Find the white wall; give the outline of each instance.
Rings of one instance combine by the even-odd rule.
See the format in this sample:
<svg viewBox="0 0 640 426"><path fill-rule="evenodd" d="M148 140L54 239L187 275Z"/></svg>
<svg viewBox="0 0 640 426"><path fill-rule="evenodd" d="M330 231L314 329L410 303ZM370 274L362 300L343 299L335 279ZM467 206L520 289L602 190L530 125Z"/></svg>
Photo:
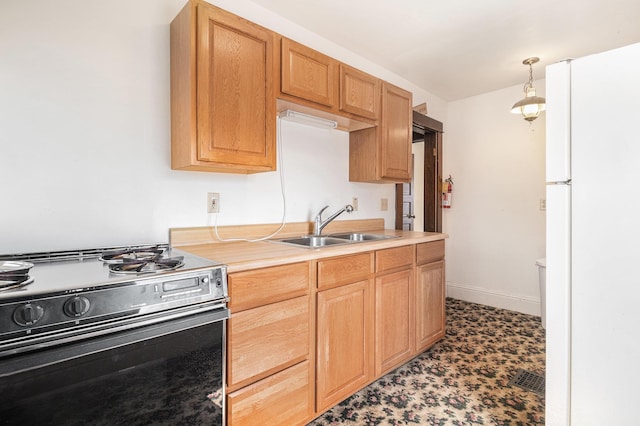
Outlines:
<svg viewBox="0 0 640 426"><path fill-rule="evenodd" d="M0 177L2 184L0 204L0 253L87 247L166 241L168 228L211 225L214 217L206 213L206 192L221 193L220 225L279 222L282 210L278 173L246 175L175 171L170 170L169 25L186 0L89 0L82 2L71 0L3 0L0 5ZM359 197L359 209L350 219L383 217L387 227L394 227L393 210L379 212L380 198L387 197L393 206L394 185L348 183L348 134L283 123L282 132L288 221L307 221L325 204L331 204L331 211ZM221 0L213 3L414 92L414 103L428 102L431 117L445 121L446 103L385 70L246 0Z"/></svg>
<svg viewBox="0 0 640 426"><path fill-rule="evenodd" d="M545 212L540 210L540 199L545 199L545 122L544 113L530 124L520 117L510 113L510 106L523 97L521 85L449 103L444 139L444 176L451 174L454 184L452 207L443 211L443 230L449 234L446 251L447 263L446 277L448 296L537 315L540 315L538 277L535 261L545 255ZM539 96L544 96L544 81L534 81Z"/></svg>

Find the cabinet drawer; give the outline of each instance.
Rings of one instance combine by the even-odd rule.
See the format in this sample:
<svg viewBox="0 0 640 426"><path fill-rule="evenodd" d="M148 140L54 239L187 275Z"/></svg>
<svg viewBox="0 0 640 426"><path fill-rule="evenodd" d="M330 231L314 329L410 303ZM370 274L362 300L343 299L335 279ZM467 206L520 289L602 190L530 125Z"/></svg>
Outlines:
<svg viewBox="0 0 640 426"><path fill-rule="evenodd" d="M309 373L310 363L305 361L228 395L228 419L229 425L240 425L244 426L255 425L290 425L303 423L310 417L313 410L312 405L312 390Z"/></svg>
<svg viewBox="0 0 640 426"><path fill-rule="evenodd" d="M305 262L230 274L228 279L230 300L229 306L233 313L259 306L284 300L303 295L309 293L309 264Z"/></svg>
<svg viewBox="0 0 640 426"><path fill-rule="evenodd" d="M414 245L408 245L406 246L398 247L376 251L376 264L375 271L378 273L406 266L411 266L413 263L413 257Z"/></svg>
<svg viewBox="0 0 640 426"><path fill-rule="evenodd" d="M373 258L373 253L369 252L355 255L322 260L318 261L318 289L324 289L334 287L340 284L353 282L367 279L372 272Z"/></svg>
<svg viewBox="0 0 640 426"><path fill-rule="evenodd" d="M231 387L239 387L264 377L303 360L308 357L310 332L309 321L309 295L232 314L229 323L227 370L227 384Z"/></svg>
<svg viewBox="0 0 640 426"><path fill-rule="evenodd" d="M445 244L444 240L440 240L436 241L417 244L416 249L416 264L419 265L436 261L444 259L445 253Z"/></svg>

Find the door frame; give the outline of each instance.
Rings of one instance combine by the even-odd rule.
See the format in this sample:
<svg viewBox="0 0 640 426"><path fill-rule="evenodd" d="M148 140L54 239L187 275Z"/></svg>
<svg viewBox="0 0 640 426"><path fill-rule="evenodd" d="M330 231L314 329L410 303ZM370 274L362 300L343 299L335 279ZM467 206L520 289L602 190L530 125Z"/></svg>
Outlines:
<svg viewBox="0 0 640 426"><path fill-rule="evenodd" d="M424 208L423 211L424 216L423 220L424 228L422 231L435 232L442 232L442 205L440 192L440 188L442 180L443 130L443 123L427 116L413 111L413 142L420 142L424 140L425 144L423 163L425 165L423 203ZM402 197L403 193L402 184L396 184L395 207L396 205L395 224L396 229L402 229ZM431 164L430 159L426 156L435 156L434 167L427 171L426 164ZM432 148L428 149L427 144Z"/></svg>

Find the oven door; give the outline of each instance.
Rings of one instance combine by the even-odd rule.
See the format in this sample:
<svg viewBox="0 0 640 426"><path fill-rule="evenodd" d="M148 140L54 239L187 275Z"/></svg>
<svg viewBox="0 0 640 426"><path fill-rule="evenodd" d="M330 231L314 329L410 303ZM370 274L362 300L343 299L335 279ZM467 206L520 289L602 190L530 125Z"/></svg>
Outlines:
<svg viewBox="0 0 640 426"><path fill-rule="evenodd" d="M67 425L162 425L195 424L224 425L224 364L225 324L229 314L225 307L216 310L166 321L104 336L90 338L64 345L23 353L7 359L0 359L0 425L46 424Z"/></svg>

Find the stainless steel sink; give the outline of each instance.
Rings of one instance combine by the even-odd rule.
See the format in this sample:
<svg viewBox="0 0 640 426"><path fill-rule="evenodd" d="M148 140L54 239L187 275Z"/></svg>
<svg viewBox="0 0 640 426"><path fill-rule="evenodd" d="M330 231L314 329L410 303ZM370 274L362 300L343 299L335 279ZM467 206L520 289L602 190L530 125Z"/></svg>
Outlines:
<svg viewBox="0 0 640 426"><path fill-rule="evenodd" d="M309 235L305 236L272 240L271 241L280 243L306 247L313 248L320 248L322 247L353 243L350 240L342 238L338 238L327 236L318 236Z"/></svg>
<svg viewBox="0 0 640 426"><path fill-rule="evenodd" d="M398 236L392 235L376 234L354 233L344 233L340 234L333 234L329 236L336 238L359 242L366 241L374 241L390 239L399 237Z"/></svg>
<svg viewBox="0 0 640 426"><path fill-rule="evenodd" d="M326 236L305 235L304 236L269 240L273 242L285 244L302 247L315 248L320 248L329 246L349 244L359 242L385 240L398 237L394 235L375 234L355 233L342 233L340 234L334 234Z"/></svg>

